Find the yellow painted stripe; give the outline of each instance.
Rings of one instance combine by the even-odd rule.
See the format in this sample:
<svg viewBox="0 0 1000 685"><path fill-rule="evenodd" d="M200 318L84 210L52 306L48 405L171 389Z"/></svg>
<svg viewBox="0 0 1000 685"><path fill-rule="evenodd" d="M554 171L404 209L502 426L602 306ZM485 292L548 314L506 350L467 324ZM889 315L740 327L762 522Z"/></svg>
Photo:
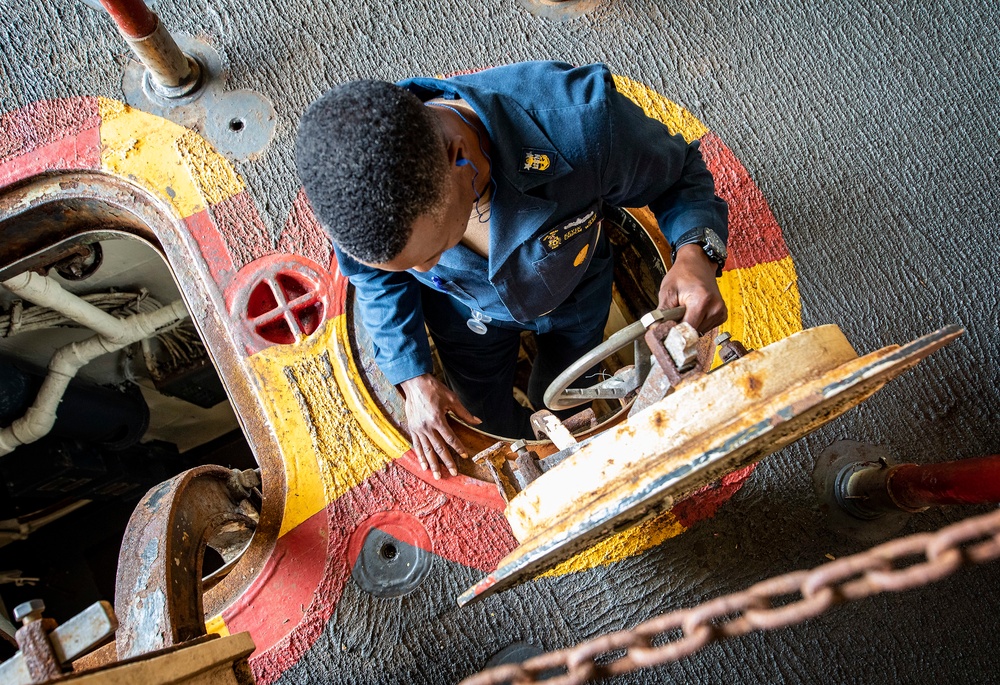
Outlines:
<svg viewBox="0 0 1000 685"><path fill-rule="evenodd" d="M750 349L757 349L802 330L801 305L795 268L791 256L776 261L724 272L719 282L721 292L729 311L729 318L721 328Z"/></svg>
<svg viewBox="0 0 1000 685"><path fill-rule="evenodd" d="M667 511L634 527L617 534L581 552L541 575L546 578L592 569L600 565L606 565L632 557L656 546L684 532L685 528L671 512Z"/></svg>
<svg viewBox="0 0 1000 685"><path fill-rule="evenodd" d="M641 83L620 75L612 75L618 91L636 103L650 117L658 120L665 124L671 132L675 134L680 133L689 142L700 138L710 130L687 110Z"/></svg>
<svg viewBox="0 0 1000 685"><path fill-rule="evenodd" d="M352 360L345 365L341 358L351 353L341 343L346 337L346 316L339 316L327 322L319 332L299 343L273 346L250 357L249 362L260 386L260 393L282 452L287 488L285 509L279 535L285 534L368 478L408 448L382 427L376 430L381 411L369 400L367 405L357 390L360 380ZM371 430L379 437L379 443L369 436Z"/></svg>
<svg viewBox="0 0 1000 685"><path fill-rule="evenodd" d="M209 205L214 205L242 191L245 185L230 162L215 151L207 141L194 131L187 131L176 143L177 150L191 172L196 185Z"/></svg>
<svg viewBox="0 0 1000 685"><path fill-rule="evenodd" d="M196 132L156 116L130 107L120 102L104 98L98 98L101 118L102 168L106 171L129 179L160 197L173 206L181 217L188 217L243 189L243 184L229 162L219 155Z"/></svg>
<svg viewBox="0 0 1000 685"><path fill-rule="evenodd" d="M344 399L361 426L376 445L392 459L398 458L411 448L410 442L387 417L368 391L355 362L353 354L336 355L331 359L338 383L344 394ZM350 337L347 327L347 316L341 316L335 322L340 349L351 350Z"/></svg>

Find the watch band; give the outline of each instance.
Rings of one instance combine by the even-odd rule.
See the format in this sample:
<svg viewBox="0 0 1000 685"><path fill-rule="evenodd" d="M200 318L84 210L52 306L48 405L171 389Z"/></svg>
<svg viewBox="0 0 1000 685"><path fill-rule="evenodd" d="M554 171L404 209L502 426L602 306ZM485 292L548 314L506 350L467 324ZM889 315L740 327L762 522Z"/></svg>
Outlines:
<svg viewBox="0 0 1000 685"><path fill-rule="evenodd" d="M725 245L713 229L706 227L699 227L686 232L679 238L672 249L671 262L675 262L677 253L680 247L691 244L697 244L701 246L709 260L717 265L716 277L720 277L727 257L727 251Z"/></svg>

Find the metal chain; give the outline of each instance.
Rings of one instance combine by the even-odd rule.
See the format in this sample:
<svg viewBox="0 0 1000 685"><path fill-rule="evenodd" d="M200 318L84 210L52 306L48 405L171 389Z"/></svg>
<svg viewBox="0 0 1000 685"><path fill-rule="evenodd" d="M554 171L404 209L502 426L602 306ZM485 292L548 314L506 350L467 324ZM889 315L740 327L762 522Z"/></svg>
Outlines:
<svg viewBox="0 0 1000 685"><path fill-rule="evenodd" d="M935 533L919 533L894 540L863 552L827 563L810 570L797 571L765 580L741 592L714 599L696 607L674 611L641 623L633 629L608 634L570 648L543 654L519 664L510 664L488 669L462 681L462 685L519 685L544 681L545 685L574 685L679 660L718 640L743 635L755 630L771 630L797 624L821 614L835 606L885 592L899 592L941 580L965 565L978 564L1000 557L1000 510L948 526ZM565 673L551 678L552 671Z"/></svg>

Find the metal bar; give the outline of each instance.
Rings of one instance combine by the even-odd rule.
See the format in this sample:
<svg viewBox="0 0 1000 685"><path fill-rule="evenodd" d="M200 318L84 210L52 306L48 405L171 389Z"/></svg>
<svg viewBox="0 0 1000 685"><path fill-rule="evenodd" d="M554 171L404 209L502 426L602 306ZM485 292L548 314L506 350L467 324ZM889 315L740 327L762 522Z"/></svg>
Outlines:
<svg viewBox="0 0 1000 685"><path fill-rule="evenodd" d="M983 457L927 465L905 464L892 467L887 475L886 483L891 499L904 509L916 509L932 506L964 504L989 504L1000 503L1000 454Z"/></svg>
<svg viewBox="0 0 1000 685"><path fill-rule="evenodd" d="M989 504L1000 503L1000 454L986 457L924 465L913 464L889 465L883 462L856 462L844 467L837 479L835 498L849 514L862 519L873 519L894 511L917 513L932 506Z"/></svg>
<svg viewBox="0 0 1000 685"><path fill-rule="evenodd" d="M126 38L143 38L152 34L158 23L157 15L150 10L142 0L99 0Z"/></svg>
<svg viewBox="0 0 1000 685"><path fill-rule="evenodd" d="M197 63L182 52L167 29L163 25L156 14L149 9L142 0L100 0L138 59L146 67L153 85L159 94L168 97L179 97L188 94L197 87L200 77L200 68Z"/></svg>
<svg viewBox="0 0 1000 685"><path fill-rule="evenodd" d="M107 602L101 601L94 604L50 632L48 638L57 659L65 665L84 655L110 638L118 627L118 623L111 605ZM7 685L29 685L33 682L23 655L19 652L0 665L0 683Z"/></svg>

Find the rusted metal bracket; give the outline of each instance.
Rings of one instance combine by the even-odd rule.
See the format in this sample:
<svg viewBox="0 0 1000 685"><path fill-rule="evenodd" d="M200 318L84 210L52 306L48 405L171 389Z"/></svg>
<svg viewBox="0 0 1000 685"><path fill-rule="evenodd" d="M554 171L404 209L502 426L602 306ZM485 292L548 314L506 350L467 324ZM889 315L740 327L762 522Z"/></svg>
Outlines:
<svg viewBox="0 0 1000 685"><path fill-rule="evenodd" d="M60 677L73 661L105 642L113 635L118 623L109 602L98 602L58 627L52 619L41 618L45 605L37 599L18 606L15 610L15 618L25 623L16 633L20 651L8 660L0 663L0 683L7 685L27 685L44 682Z"/></svg>
<svg viewBox="0 0 1000 685"><path fill-rule="evenodd" d="M119 559L115 608L121 624L117 634L117 652L122 660L182 643L206 634L202 597L202 566L204 551L217 531L235 523L251 529L257 524L240 505L260 484L256 471L237 472L217 465L205 465L189 470L150 490L133 513L126 530Z"/></svg>
<svg viewBox="0 0 1000 685"><path fill-rule="evenodd" d="M634 416L662 399L683 381L704 375L710 369L715 350L715 345L719 346L719 352L723 362L727 363L748 354L748 350L738 341L733 341L728 333L718 336L713 346L707 336L701 336L689 325L668 320L652 323L645 335L645 341L653 357L652 367L629 412L629 417Z"/></svg>
<svg viewBox="0 0 1000 685"><path fill-rule="evenodd" d="M491 475L503 500L507 503L516 496L519 490L507 459L508 447L506 442L500 441L473 456L473 461L477 464L486 468Z"/></svg>
<svg viewBox="0 0 1000 685"><path fill-rule="evenodd" d="M716 337L715 343L718 347L720 357L723 363L729 363L746 355L750 352L740 341L732 340L730 333L723 333Z"/></svg>
<svg viewBox="0 0 1000 685"><path fill-rule="evenodd" d="M527 448L527 442L524 440L519 440L510 445L510 450L516 455L515 462L514 475L516 479L520 490L524 489L544 473L539 465L537 455L532 451Z"/></svg>

